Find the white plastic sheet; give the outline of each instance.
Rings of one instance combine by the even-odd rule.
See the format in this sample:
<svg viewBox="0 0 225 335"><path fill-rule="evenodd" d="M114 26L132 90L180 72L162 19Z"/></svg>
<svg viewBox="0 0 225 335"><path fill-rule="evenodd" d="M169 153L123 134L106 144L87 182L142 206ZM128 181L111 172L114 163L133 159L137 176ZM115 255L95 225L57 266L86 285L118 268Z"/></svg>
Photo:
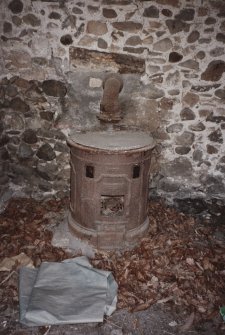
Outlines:
<svg viewBox="0 0 225 335"><path fill-rule="evenodd" d="M32 269L24 267L20 269L19 286L20 318L20 322L28 326L35 326L59 324L68 324L94 322L102 322L104 314L111 315L116 308L117 296L117 284L110 272L93 268L86 257L82 256L73 259L69 259L60 263L54 262L43 262L39 269Z"/></svg>

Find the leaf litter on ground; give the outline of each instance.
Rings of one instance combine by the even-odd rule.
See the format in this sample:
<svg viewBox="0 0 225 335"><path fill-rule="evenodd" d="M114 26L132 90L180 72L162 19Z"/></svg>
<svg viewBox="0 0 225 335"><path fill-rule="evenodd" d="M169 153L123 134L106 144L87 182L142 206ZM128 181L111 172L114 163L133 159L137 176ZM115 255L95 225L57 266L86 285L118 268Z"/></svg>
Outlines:
<svg viewBox="0 0 225 335"><path fill-rule="evenodd" d="M154 304L169 304L172 308L183 310L190 316L183 328L190 328L190 324L201 319L207 319L219 311L219 307L224 305L225 297L224 283L225 269L225 245L214 236L215 226L208 221L204 222L189 215L184 214L166 205L161 201L151 201L149 205L149 217L150 225L148 234L141 240L139 245L131 250L108 252L98 251L91 261L96 268L112 271L119 286L117 308L126 308L130 311L140 311L148 308ZM51 245L52 233L48 228L49 220L49 213L59 214L66 211L69 205L69 199L58 200L38 201L33 199L17 198L10 200L4 212L0 214L0 232L1 236L0 253L0 263L6 257L10 258L23 253L29 257L35 266L39 266L42 261L61 261L71 257L70 253L66 250ZM0 272L0 281L3 285L0 289L0 309L11 304L18 304L17 278L13 275L6 280L8 273ZM10 271L18 271L18 263Z"/></svg>

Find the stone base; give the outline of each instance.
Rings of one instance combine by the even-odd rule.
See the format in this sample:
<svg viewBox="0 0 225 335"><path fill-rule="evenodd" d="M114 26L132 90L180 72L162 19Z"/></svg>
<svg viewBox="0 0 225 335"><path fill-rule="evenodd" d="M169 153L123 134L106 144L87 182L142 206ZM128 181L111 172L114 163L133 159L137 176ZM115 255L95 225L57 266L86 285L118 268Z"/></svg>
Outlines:
<svg viewBox="0 0 225 335"><path fill-rule="evenodd" d="M140 243L140 241L145 235L149 227L149 221L148 216L143 224L136 228L131 230L125 231L125 225L117 224L113 223L113 224L108 223L107 228L105 223L103 228L98 224L98 230L89 229L80 225L79 223L75 221L69 212L68 219L68 227L72 234L79 238L87 240L90 244L99 249L108 250L115 250L128 249L133 248Z"/></svg>

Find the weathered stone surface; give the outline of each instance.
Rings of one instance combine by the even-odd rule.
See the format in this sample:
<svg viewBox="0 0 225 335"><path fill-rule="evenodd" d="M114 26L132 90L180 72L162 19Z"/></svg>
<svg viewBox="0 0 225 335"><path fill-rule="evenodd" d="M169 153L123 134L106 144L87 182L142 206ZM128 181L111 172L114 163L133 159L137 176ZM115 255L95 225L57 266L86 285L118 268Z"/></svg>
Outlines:
<svg viewBox="0 0 225 335"><path fill-rule="evenodd" d="M130 5L132 3L131 0L102 0L102 4L104 5L108 5L109 7L109 5L124 6Z"/></svg>
<svg viewBox="0 0 225 335"><path fill-rule="evenodd" d="M171 52L169 55L169 62L174 63L181 61L183 57L184 56L176 52Z"/></svg>
<svg viewBox="0 0 225 335"><path fill-rule="evenodd" d="M19 0L14 0L10 2L8 6L8 7L12 12L13 14L17 14L22 12L23 8L23 3Z"/></svg>
<svg viewBox="0 0 225 335"><path fill-rule="evenodd" d="M162 26L162 23L161 23L157 21L149 20L149 27L150 29L155 31L155 29L157 33Z"/></svg>
<svg viewBox="0 0 225 335"><path fill-rule="evenodd" d="M3 25L3 30L4 34L11 33L12 31L12 24L9 22L5 21Z"/></svg>
<svg viewBox="0 0 225 335"><path fill-rule="evenodd" d="M153 42L153 37L151 36L149 36L145 38L142 40L143 45L144 44L151 45Z"/></svg>
<svg viewBox="0 0 225 335"><path fill-rule="evenodd" d="M215 115L212 113L214 112L210 113L207 115L206 121L217 123L221 123L221 122L225 121L225 116Z"/></svg>
<svg viewBox="0 0 225 335"><path fill-rule="evenodd" d="M125 47L124 46L123 51L129 52L127 53L141 54L147 49L144 47L135 48L131 47Z"/></svg>
<svg viewBox="0 0 225 335"><path fill-rule="evenodd" d="M115 10L113 9L107 8L103 8L102 12L104 17L109 18L116 18L117 16L117 14Z"/></svg>
<svg viewBox="0 0 225 335"><path fill-rule="evenodd" d="M83 11L78 7L73 7L72 12L75 14L83 14Z"/></svg>
<svg viewBox="0 0 225 335"><path fill-rule="evenodd" d="M209 175L205 178L204 183L206 185L207 185L206 193L210 195L211 198L213 195L218 197L219 196L225 192L225 187L223 181L220 177L217 176L215 177L211 175Z"/></svg>
<svg viewBox="0 0 225 335"><path fill-rule="evenodd" d="M153 57L152 59L151 57L151 63L158 64L165 64L166 62L166 60L162 58Z"/></svg>
<svg viewBox="0 0 225 335"><path fill-rule="evenodd" d="M43 192L51 192L53 188L53 187L52 183L45 180L40 180L38 183L38 188Z"/></svg>
<svg viewBox="0 0 225 335"><path fill-rule="evenodd" d="M58 172L58 166L55 164L48 163L43 165L44 164L38 163L37 168L37 174L43 178L44 179L50 181L52 181L56 179Z"/></svg>
<svg viewBox="0 0 225 335"><path fill-rule="evenodd" d="M224 174L225 174L225 165L217 164L215 169L220 172Z"/></svg>
<svg viewBox="0 0 225 335"><path fill-rule="evenodd" d="M200 35L199 31L195 30L193 31L188 35L187 40L188 43L193 43L195 42L199 39Z"/></svg>
<svg viewBox="0 0 225 335"><path fill-rule="evenodd" d="M61 27L63 28L61 29L67 29L69 27L73 29L77 28L76 27L76 23L77 19L75 15L68 15L62 23Z"/></svg>
<svg viewBox="0 0 225 335"><path fill-rule="evenodd" d="M54 151L50 145L51 144L46 143L42 145L38 150L36 154L38 158L42 159L46 161L50 161L54 159L56 156L55 152Z"/></svg>
<svg viewBox="0 0 225 335"><path fill-rule="evenodd" d="M30 86L30 85L29 81L24 79L25 78L17 77L16 77L14 81L14 83L15 85L23 90L27 90Z"/></svg>
<svg viewBox="0 0 225 335"><path fill-rule="evenodd" d="M182 8L179 14L175 16L175 18L183 21L192 21L194 19L195 11L193 8L184 8L183 10Z"/></svg>
<svg viewBox="0 0 225 335"><path fill-rule="evenodd" d="M0 99L2 99L2 101L5 97L5 88L2 86L0 86Z"/></svg>
<svg viewBox="0 0 225 335"><path fill-rule="evenodd" d="M165 95L164 91L158 88L152 84L148 84L150 85L145 85L142 90L141 93L142 96L149 99L157 99L161 98Z"/></svg>
<svg viewBox="0 0 225 335"><path fill-rule="evenodd" d="M98 47L102 49L107 49L108 45L106 41L104 39L100 38L98 38Z"/></svg>
<svg viewBox="0 0 225 335"><path fill-rule="evenodd" d="M142 44L142 40L141 40L140 36L132 36L128 38L125 43L126 45L135 46Z"/></svg>
<svg viewBox="0 0 225 335"><path fill-rule="evenodd" d="M69 45L73 43L73 40L71 35L67 34L62 36L61 35L60 42L64 45Z"/></svg>
<svg viewBox="0 0 225 335"><path fill-rule="evenodd" d="M144 73L145 69L145 61L141 59L134 56L115 53L108 53L88 50L82 48L70 47L70 61L71 65L78 66L82 65L86 67L87 65L90 66L93 64L96 69L96 66L107 68L108 67L112 68L113 67L118 69L120 73Z"/></svg>
<svg viewBox="0 0 225 335"><path fill-rule="evenodd" d="M25 143L21 143L19 146L17 154L19 159L29 159L33 156L34 152L33 151L29 145Z"/></svg>
<svg viewBox="0 0 225 335"><path fill-rule="evenodd" d="M5 92L6 95L12 98L16 96L18 93L17 87L13 85L12 86L11 84L7 86Z"/></svg>
<svg viewBox="0 0 225 335"><path fill-rule="evenodd" d="M165 38L161 40L160 40L155 43L154 42L153 49L153 50L163 52L165 52L171 49L173 45L171 40L169 38Z"/></svg>
<svg viewBox="0 0 225 335"><path fill-rule="evenodd" d="M66 144L59 142L57 142L54 147L54 150L59 152L68 153L69 153L69 148Z"/></svg>
<svg viewBox="0 0 225 335"><path fill-rule="evenodd" d="M61 16L62 15L57 12L54 12L54 11L50 13L48 17L49 19L60 20Z"/></svg>
<svg viewBox="0 0 225 335"><path fill-rule="evenodd" d="M206 7L202 7L204 6L198 8L198 15L199 17L203 17L207 15L208 13L208 8Z"/></svg>
<svg viewBox="0 0 225 335"><path fill-rule="evenodd" d="M164 30L160 30L162 31L157 31L156 34L157 37L159 38L165 34L167 32Z"/></svg>
<svg viewBox="0 0 225 335"><path fill-rule="evenodd" d="M192 86L191 89L198 92L207 92L211 90L211 89L215 89L221 86L219 85L221 84L216 84L212 85L203 85L205 86L196 85Z"/></svg>
<svg viewBox="0 0 225 335"><path fill-rule="evenodd" d="M140 23L131 21L127 21L125 22L116 22L112 23L112 25L114 28L122 31L133 32L133 33L138 32L142 29L143 25Z"/></svg>
<svg viewBox="0 0 225 335"><path fill-rule="evenodd" d="M159 188L164 191L167 192L175 192L179 190L180 186L178 182L175 182L169 178L164 178L159 181Z"/></svg>
<svg viewBox="0 0 225 335"><path fill-rule="evenodd" d="M4 134L5 135L0 136L0 147L4 146L8 143L10 139L8 135Z"/></svg>
<svg viewBox="0 0 225 335"><path fill-rule="evenodd" d="M21 49L22 50L11 50L9 54L7 55L9 63L8 62L9 67L22 68L29 68L31 65L31 57L29 53L28 52Z"/></svg>
<svg viewBox="0 0 225 335"><path fill-rule="evenodd" d="M40 114L41 119L51 122L53 120L54 116L54 112L48 111L41 111Z"/></svg>
<svg viewBox="0 0 225 335"><path fill-rule="evenodd" d="M32 62L37 65L42 66L44 66L48 65L48 60L43 57L32 57Z"/></svg>
<svg viewBox="0 0 225 335"><path fill-rule="evenodd" d="M157 0L157 3L168 6L179 7L180 5L180 4L179 0Z"/></svg>
<svg viewBox="0 0 225 335"><path fill-rule="evenodd" d="M205 24L207 25L211 25L216 23L216 19L213 17L209 17L205 20Z"/></svg>
<svg viewBox="0 0 225 335"><path fill-rule="evenodd" d="M169 73L167 77L166 78L166 83L168 86L172 86L172 87L176 86L179 82L180 78L180 73L178 70L172 73Z"/></svg>
<svg viewBox="0 0 225 335"><path fill-rule="evenodd" d="M204 29L204 33L213 33L214 31L214 27L212 27Z"/></svg>
<svg viewBox="0 0 225 335"><path fill-rule="evenodd" d="M14 25L19 26L22 24L22 19L20 17L16 16L12 16L12 21Z"/></svg>
<svg viewBox="0 0 225 335"><path fill-rule="evenodd" d="M210 154L214 154L218 153L218 149L215 147L209 144L208 143L206 147L207 149L207 153Z"/></svg>
<svg viewBox="0 0 225 335"><path fill-rule="evenodd" d="M173 124L167 127L166 129L168 133L177 133L181 132L181 131L183 128L183 124L181 123L176 123L174 124Z"/></svg>
<svg viewBox="0 0 225 335"><path fill-rule="evenodd" d="M0 161L7 160L8 160L10 156L8 151L5 147L1 147L3 148L0 148Z"/></svg>
<svg viewBox="0 0 225 335"><path fill-rule="evenodd" d="M202 150L198 149L197 149L193 151L193 160L199 162L201 162L203 157L203 154Z"/></svg>
<svg viewBox="0 0 225 335"><path fill-rule="evenodd" d="M42 84L42 89L46 95L51 96L58 97L62 97L66 95L67 91L65 84L63 82L55 80L45 80Z"/></svg>
<svg viewBox="0 0 225 335"><path fill-rule="evenodd" d="M167 176L179 178L177 177L186 177L191 176L193 172L192 167L192 165L189 159L185 157L179 157L175 159L174 160L163 165L162 169L164 174Z"/></svg>
<svg viewBox="0 0 225 335"><path fill-rule="evenodd" d="M7 113L5 118L4 121L6 129L8 129L7 132L9 134L15 135L20 133L20 131L23 131L25 126L25 122L23 117L20 112L18 112L18 110L14 112L12 111L9 112L11 113Z"/></svg>
<svg viewBox="0 0 225 335"><path fill-rule="evenodd" d="M223 21L220 26L220 30L225 31L225 21Z"/></svg>
<svg viewBox="0 0 225 335"><path fill-rule="evenodd" d="M223 55L224 55L225 52L223 47L217 47L213 49L212 49L209 54L211 54L209 55L213 57L217 57Z"/></svg>
<svg viewBox="0 0 225 335"><path fill-rule="evenodd" d="M199 51L196 55L197 58L202 60L203 59L204 59L206 55L204 51Z"/></svg>
<svg viewBox="0 0 225 335"><path fill-rule="evenodd" d="M77 30L74 35L75 38L77 38L83 33L85 28L85 24L83 23L81 23L77 29Z"/></svg>
<svg viewBox="0 0 225 335"><path fill-rule="evenodd" d="M190 25L185 22L182 21L177 19L173 20L172 19L168 19L167 21L166 19L166 24L168 28L170 33L173 34L175 34L182 31L188 32L190 27Z"/></svg>
<svg viewBox="0 0 225 335"><path fill-rule="evenodd" d="M101 36L107 33L108 31L106 23L105 23L98 21L89 21L87 25L87 33L92 34L97 36Z"/></svg>
<svg viewBox="0 0 225 335"><path fill-rule="evenodd" d="M17 98L12 99L10 103L9 107L16 111L23 113L24 113L28 112L30 108L28 104L20 98L19 97L15 97Z"/></svg>
<svg viewBox="0 0 225 335"><path fill-rule="evenodd" d="M189 126L189 128L192 132L193 131L197 132L202 131L206 129L205 125L201 122L199 122L197 123Z"/></svg>
<svg viewBox="0 0 225 335"><path fill-rule="evenodd" d="M162 10L162 14L167 17L171 17L173 14L171 10L165 8L163 9Z"/></svg>
<svg viewBox="0 0 225 335"><path fill-rule="evenodd" d="M92 14L94 14L98 12L99 8L98 6L88 5L87 7L89 12Z"/></svg>
<svg viewBox="0 0 225 335"><path fill-rule="evenodd" d="M61 131L56 129L48 130L41 128L37 130L37 135L42 139L50 139L48 138L52 139L52 138L64 141L66 140L66 136Z"/></svg>
<svg viewBox="0 0 225 335"><path fill-rule="evenodd" d="M199 101L200 98L198 97L200 96L194 93L188 92L183 98L183 102L187 104L188 106L192 107L196 105Z"/></svg>
<svg viewBox="0 0 225 335"><path fill-rule="evenodd" d="M215 95L219 98L221 99L225 99L225 89L219 89L215 91Z"/></svg>
<svg viewBox="0 0 225 335"><path fill-rule="evenodd" d="M35 131L31 129L27 129L23 132L22 137L22 138L25 143L32 144L37 143L38 139Z"/></svg>
<svg viewBox="0 0 225 335"><path fill-rule="evenodd" d="M225 43L225 34L220 33L219 32L216 36L217 41Z"/></svg>
<svg viewBox="0 0 225 335"><path fill-rule="evenodd" d="M173 90L168 90L168 94L172 96L176 96L180 94L180 90L176 89L171 89Z"/></svg>
<svg viewBox="0 0 225 335"><path fill-rule="evenodd" d="M211 38L200 38L198 41L199 44L210 44L211 42Z"/></svg>
<svg viewBox="0 0 225 335"><path fill-rule="evenodd" d="M78 45L86 47L90 47L92 46L95 41L96 43L97 38L95 37L93 37L86 35L82 37L78 43Z"/></svg>
<svg viewBox="0 0 225 335"><path fill-rule="evenodd" d="M160 71L160 67L158 66L153 66L149 65L147 68L147 73L152 74L154 74Z"/></svg>
<svg viewBox="0 0 225 335"><path fill-rule="evenodd" d="M195 70L199 70L199 62L196 61L192 59L188 59L190 60L187 60L179 64L179 66Z"/></svg>
<svg viewBox="0 0 225 335"><path fill-rule="evenodd" d="M167 111L172 109L173 107L173 103L174 103L173 99L170 99L166 97L164 97L160 100L159 104L159 108L161 108L163 110L167 110Z"/></svg>
<svg viewBox="0 0 225 335"><path fill-rule="evenodd" d="M22 18L24 23L28 24L26 25L32 25L30 26L35 27L40 26L41 22L40 19L33 14L32 13L28 13L30 14L27 14Z"/></svg>
<svg viewBox="0 0 225 335"><path fill-rule="evenodd" d="M211 140L210 141L219 143L223 143L223 137L222 133L220 129L218 129L214 131L207 137Z"/></svg>
<svg viewBox="0 0 225 335"><path fill-rule="evenodd" d="M175 148L175 152L180 155L185 155L189 153L191 149L190 147L184 146L179 146Z"/></svg>
<svg viewBox="0 0 225 335"><path fill-rule="evenodd" d="M145 8L144 11L143 15L144 17L157 18L159 17L159 9L156 7L152 5L152 6Z"/></svg>
<svg viewBox="0 0 225 335"><path fill-rule="evenodd" d="M184 131L182 134L177 136L175 140L175 143L178 145L185 146L189 146L193 144L195 137L196 136L192 133L187 131Z"/></svg>
<svg viewBox="0 0 225 335"><path fill-rule="evenodd" d="M221 164L225 164L225 156L222 156L219 161Z"/></svg>
<svg viewBox="0 0 225 335"><path fill-rule="evenodd" d="M18 136L12 136L10 139L10 143L14 144L15 145L19 145L20 141L20 137Z"/></svg>
<svg viewBox="0 0 225 335"><path fill-rule="evenodd" d="M208 65L207 69L202 73L201 78L202 80L209 81L217 81L221 79L223 72L225 72L225 62L221 60L215 60L211 62Z"/></svg>

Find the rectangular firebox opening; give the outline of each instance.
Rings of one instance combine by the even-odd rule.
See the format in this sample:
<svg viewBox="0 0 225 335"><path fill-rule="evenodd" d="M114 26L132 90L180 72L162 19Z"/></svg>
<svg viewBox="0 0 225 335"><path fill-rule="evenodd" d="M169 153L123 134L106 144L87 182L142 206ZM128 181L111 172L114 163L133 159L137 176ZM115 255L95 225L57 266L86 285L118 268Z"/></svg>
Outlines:
<svg viewBox="0 0 225 335"><path fill-rule="evenodd" d="M115 196L107 195L101 195L101 205L100 214L104 216L122 216L124 212L124 195Z"/></svg>

